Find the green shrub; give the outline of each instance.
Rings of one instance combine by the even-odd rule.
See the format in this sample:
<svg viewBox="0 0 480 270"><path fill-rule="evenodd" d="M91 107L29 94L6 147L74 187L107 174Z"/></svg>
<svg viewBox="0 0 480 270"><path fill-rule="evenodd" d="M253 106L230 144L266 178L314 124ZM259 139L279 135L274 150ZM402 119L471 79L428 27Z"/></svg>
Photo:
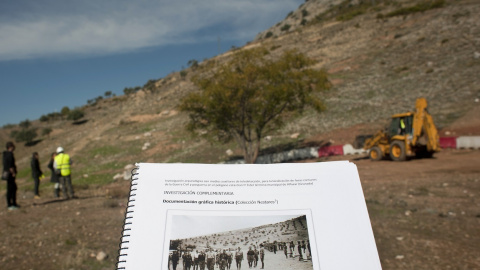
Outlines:
<svg viewBox="0 0 480 270"><path fill-rule="evenodd" d="M182 80L186 80L185 79L188 73L186 70L181 70L180 72L180 76Z"/></svg>
<svg viewBox="0 0 480 270"><path fill-rule="evenodd" d="M287 24L286 24L282 26L280 30L283 31L288 31L291 27L291 25Z"/></svg>
<svg viewBox="0 0 480 270"><path fill-rule="evenodd" d="M31 126L31 122L27 119L25 120L20 122L19 125L22 129L27 129Z"/></svg>
<svg viewBox="0 0 480 270"><path fill-rule="evenodd" d="M55 112L53 113L51 113L46 116L50 117L48 118L52 120L61 119L62 116L61 113Z"/></svg>
<svg viewBox="0 0 480 270"><path fill-rule="evenodd" d="M188 64L188 66L194 70L197 68L198 68L199 65L197 60L193 59L191 60L189 60L187 64Z"/></svg>
<svg viewBox="0 0 480 270"><path fill-rule="evenodd" d="M386 15L386 17L403 16L419 12L423 12L431 9L440 8L444 6L445 4L445 0L437 0L433 1L428 1L422 2L410 7L401 8L391 12Z"/></svg>
<svg viewBox="0 0 480 270"><path fill-rule="evenodd" d="M352 4L352 1L348 0L344 0L344 1L337 5L332 6L326 11L319 14L310 22L313 23L321 23L334 18L339 21L347 21L352 19L360 15L367 13L368 10L372 8L378 10L375 5L379 4L377 2L365 1L361 1L357 4Z"/></svg>
<svg viewBox="0 0 480 270"><path fill-rule="evenodd" d="M147 90L151 91L155 90L156 86L156 84L155 86L157 80L151 79L143 86L144 91L145 90Z"/></svg>
<svg viewBox="0 0 480 270"><path fill-rule="evenodd" d="M347 21L352 19L356 17L357 16L364 14L365 11L362 9L355 9L357 10L352 10L336 17L337 20L340 21Z"/></svg>
<svg viewBox="0 0 480 270"><path fill-rule="evenodd" d="M55 112L56 113L51 113L44 115L43 115L39 118L40 122L47 122L52 120L61 119L62 117L61 113Z"/></svg>
<svg viewBox="0 0 480 270"><path fill-rule="evenodd" d="M42 131L41 135L44 136L49 135L52 131L52 129L48 127L47 128L43 128Z"/></svg>
<svg viewBox="0 0 480 270"><path fill-rule="evenodd" d="M270 47L270 51L273 51L281 47L281 45L274 45Z"/></svg>
<svg viewBox="0 0 480 270"><path fill-rule="evenodd" d="M36 129L32 128L27 128L25 129L18 130L14 130L10 133L10 137L14 139L15 139L16 142L24 142L28 143L32 142L35 138L37 136Z"/></svg>
<svg viewBox="0 0 480 270"><path fill-rule="evenodd" d="M273 36L273 33L270 31L266 33L265 38L269 38Z"/></svg>
<svg viewBox="0 0 480 270"><path fill-rule="evenodd" d="M11 124L7 124L3 125L3 128L6 129L10 129L16 126L17 125Z"/></svg>
<svg viewBox="0 0 480 270"><path fill-rule="evenodd" d="M138 86L134 87L129 87L131 88L125 87L123 91L125 95L129 95L135 93L141 89L141 87Z"/></svg>
<svg viewBox="0 0 480 270"><path fill-rule="evenodd" d="M49 119L50 118L46 115L43 115L38 119L42 122L47 122Z"/></svg>
<svg viewBox="0 0 480 270"><path fill-rule="evenodd" d="M61 110L61 115L63 116L67 116L70 112L70 110L68 106L64 106Z"/></svg>
<svg viewBox="0 0 480 270"><path fill-rule="evenodd" d="M67 118L68 120L72 120L75 121L81 119L83 116L84 118L84 114L81 110L77 109L74 109L76 110L72 110L69 114Z"/></svg>
<svg viewBox="0 0 480 270"><path fill-rule="evenodd" d="M302 17L305 17L309 15L309 12L305 9L304 9L300 12L302 12Z"/></svg>

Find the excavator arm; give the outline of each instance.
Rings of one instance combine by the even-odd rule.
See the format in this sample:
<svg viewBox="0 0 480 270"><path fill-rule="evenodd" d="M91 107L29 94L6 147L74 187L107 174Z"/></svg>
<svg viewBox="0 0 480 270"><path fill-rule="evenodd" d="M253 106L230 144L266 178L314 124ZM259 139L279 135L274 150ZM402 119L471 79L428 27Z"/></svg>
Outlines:
<svg viewBox="0 0 480 270"><path fill-rule="evenodd" d="M427 150L431 152L435 152L440 150L439 137L438 132L434 124L433 119L431 115L427 113L425 117L424 125L424 129L428 136Z"/></svg>
<svg viewBox="0 0 480 270"><path fill-rule="evenodd" d="M438 132L433 121L432 116L428 113L427 108L427 102L425 98L418 98L416 102L413 124L412 145L417 145L417 144L421 138L425 138L425 142L427 147L427 150L432 152L434 151L438 151L440 147L439 144L439 139Z"/></svg>
<svg viewBox="0 0 480 270"><path fill-rule="evenodd" d="M386 134L383 130L379 130L374 136L366 140L363 148L366 150L367 150L373 147L383 140L386 140Z"/></svg>

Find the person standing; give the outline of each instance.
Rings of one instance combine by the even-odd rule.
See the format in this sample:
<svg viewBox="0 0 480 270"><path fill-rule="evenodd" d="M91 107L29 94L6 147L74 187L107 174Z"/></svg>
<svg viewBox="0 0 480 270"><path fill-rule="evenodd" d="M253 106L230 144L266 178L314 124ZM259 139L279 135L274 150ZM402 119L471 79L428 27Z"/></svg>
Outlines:
<svg viewBox="0 0 480 270"><path fill-rule="evenodd" d="M225 267L229 270L231 269L231 267L233 259L233 254L230 249L231 248L228 248L226 253L227 255L227 267Z"/></svg>
<svg viewBox="0 0 480 270"><path fill-rule="evenodd" d="M56 173L54 167L54 163L56 154L55 152L51 154L51 158L50 161L47 166L51 171L51 175L50 182L53 183L54 183L54 194L55 198L59 198L60 196L60 191L59 174Z"/></svg>
<svg viewBox="0 0 480 270"><path fill-rule="evenodd" d="M172 269L175 270L176 270L179 259L180 259L177 251L174 251L172 255L171 261L172 263Z"/></svg>
<svg viewBox="0 0 480 270"><path fill-rule="evenodd" d="M261 268L259 269L264 269L264 262L265 252L263 244L260 244L260 260L262 264Z"/></svg>
<svg viewBox="0 0 480 270"><path fill-rule="evenodd" d="M216 265L219 269L220 265L220 256L222 252L220 251L222 250L216 250L216 255L215 259L216 261Z"/></svg>
<svg viewBox="0 0 480 270"><path fill-rule="evenodd" d="M302 240L302 247L303 261L307 262L305 261L307 261L306 245L305 240Z"/></svg>
<svg viewBox="0 0 480 270"><path fill-rule="evenodd" d="M31 164L32 177L34 181L34 193L35 193L34 197L35 199L39 199L40 197L39 190L40 178L43 174L43 173L40 168L39 157L38 153L36 152L35 151L32 155Z"/></svg>
<svg viewBox="0 0 480 270"><path fill-rule="evenodd" d="M190 270L193 262L193 260L192 256L188 250L184 255L183 257L183 261L184 269L186 270Z"/></svg>
<svg viewBox="0 0 480 270"><path fill-rule="evenodd" d="M209 270L213 270L215 265L215 258L216 256L212 249L210 248L206 255L207 261L207 269Z"/></svg>
<svg viewBox="0 0 480 270"><path fill-rule="evenodd" d="M243 255L243 251L241 251L241 247L238 247L238 249L235 254L235 257L237 270L240 270L241 268L241 264L244 258Z"/></svg>
<svg viewBox="0 0 480 270"><path fill-rule="evenodd" d="M55 156L54 165L55 171L60 170L59 180L62 186L63 195L65 199L75 198L71 178L71 167L72 161L69 155L64 153L64 149L61 147L57 147L57 155ZM68 189L68 194L66 193Z"/></svg>
<svg viewBox="0 0 480 270"><path fill-rule="evenodd" d="M200 252L198 256L198 261L200 269L201 270L205 270L206 256L205 252L203 250L201 251Z"/></svg>
<svg viewBox="0 0 480 270"><path fill-rule="evenodd" d="M195 250L195 253L194 251L192 256L193 258L193 270L198 270L199 266L198 259L199 254L198 250Z"/></svg>
<svg viewBox="0 0 480 270"><path fill-rule="evenodd" d="M219 258L219 266L220 270L225 270L227 266L228 258L228 256L225 249L224 248L223 252L220 253Z"/></svg>
<svg viewBox="0 0 480 270"><path fill-rule="evenodd" d="M253 251L251 246L250 246L248 251L247 252L247 261L250 269L251 267L252 269L254 261L255 257L255 252Z"/></svg>
<svg viewBox="0 0 480 270"><path fill-rule="evenodd" d="M302 252L302 248L301 241L297 241L297 246L299 257L299 261L303 261Z"/></svg>
<svg viewBox="0 0 480 270"><path fill-rule="evenodd" d="M289 245L290 251L290 257L295 257L295 246L294 241L291 241Z"/></svg>
<svg viewBox="0 0 480 270"><path fill-rule="evenodd" d="M17 172L17 170L13 153L15 149L15 145L11 142L6 142L6 151L3 152L3 171L6 175L7 187L7 192L6 197L8 210L15 210L19 208L18 203L17 205L16 198L17 186L15 181Z"/></svg>

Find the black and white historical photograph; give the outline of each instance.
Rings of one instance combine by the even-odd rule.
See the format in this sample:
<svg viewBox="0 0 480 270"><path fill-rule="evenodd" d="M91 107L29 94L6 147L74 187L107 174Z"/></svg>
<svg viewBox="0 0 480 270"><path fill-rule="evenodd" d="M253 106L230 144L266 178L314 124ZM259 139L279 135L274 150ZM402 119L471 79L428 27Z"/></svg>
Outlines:
<svg viewBox="0 0 480 270"><path fill-rule="evenodd" d="M311 246L306 215L302 214L294 215L267 215L241 216L231 216L171 215L171 228L168 237L169 241L168 270L212 270L216 269L225 270L232 269L236 270L245 269L297 269L302 270L313 269Z"/></svg>

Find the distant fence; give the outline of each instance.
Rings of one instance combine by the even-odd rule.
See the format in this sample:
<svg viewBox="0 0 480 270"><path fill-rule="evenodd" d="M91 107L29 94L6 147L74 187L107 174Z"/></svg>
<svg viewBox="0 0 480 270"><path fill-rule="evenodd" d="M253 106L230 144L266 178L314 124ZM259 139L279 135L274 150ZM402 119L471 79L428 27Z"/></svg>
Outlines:
<svg viewBox="0 0 480 270"><path fill-rule="evenodd" d="M350 144L343 145L333 145L318 147L311 147L299 149L295 149L278 153L263 155L258 157L255 164L267 164L287 162L298 160L302 160L323 157L342 155L367 154L367 151L363 149L356 149ZM457 137L440 137L440 147L444 149L448 148L455 149L480 149L480 136L461 136ZM238 160L226 161L225 164L244 164L243 158Z"/></svg>
<svg viewBox="0 0 480 270"><path fill-rule="evenodd" d="M439 141L440 143L440 147L445 149L448 148L456 149L457 145L456 140L457 142L457 138L455 137L440 137Z"/></svg>
<svg viewBox="0 0 480 270"><path fill-rule="evenodd" d="M456 148L459 149L480 149L480 136L460 136L462 137L458 137L456 141Z"/></svg>

